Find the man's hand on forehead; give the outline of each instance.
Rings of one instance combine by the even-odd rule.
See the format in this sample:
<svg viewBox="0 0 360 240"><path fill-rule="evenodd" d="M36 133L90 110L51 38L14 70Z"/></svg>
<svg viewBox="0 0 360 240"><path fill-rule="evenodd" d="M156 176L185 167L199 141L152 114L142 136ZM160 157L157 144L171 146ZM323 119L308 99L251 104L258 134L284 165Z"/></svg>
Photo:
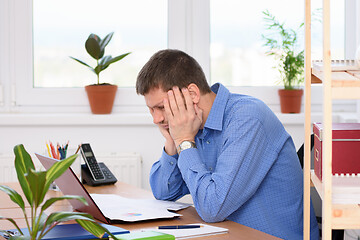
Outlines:
<svg viewBox="0 0 360 240"><path fill-rule="evenodd" d="M179 89L176 85L173 89L168 91L168 98L164 100L164 104L165 112L168 118L169 126L170 133L176 144L180 144L181 142L186 140L190 141L194 141L195 136L197 133L202 122L202 114L194 103L189 92L188 88Z"/></svg>

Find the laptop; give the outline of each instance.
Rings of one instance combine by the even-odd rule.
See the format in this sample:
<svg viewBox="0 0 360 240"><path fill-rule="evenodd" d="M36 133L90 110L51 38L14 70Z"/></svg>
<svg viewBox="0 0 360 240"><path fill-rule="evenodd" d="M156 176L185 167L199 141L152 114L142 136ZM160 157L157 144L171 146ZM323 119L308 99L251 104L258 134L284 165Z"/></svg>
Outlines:
<svg viewBox="0 0 360 240"><path fill-rule="evenodd" d="M87 206L76 200L69 200L74 209L81 212L85 212L91 215L95 218L105 223L131 222L156 219L177 217L182 215L176 213L167 211L174 207L174 203L178 208L178 210L188 207L189 205L180 203L150 199L130 199L124 198L118 195L108 194L89 194L70 167L59 178L54 181L64 195L74 195L83 196L86 200L88 204ZM59 160L35 153L36 156L45 168L45 169L49 169L53 164ZM135 210L137 213L133 214Z"/></svg>

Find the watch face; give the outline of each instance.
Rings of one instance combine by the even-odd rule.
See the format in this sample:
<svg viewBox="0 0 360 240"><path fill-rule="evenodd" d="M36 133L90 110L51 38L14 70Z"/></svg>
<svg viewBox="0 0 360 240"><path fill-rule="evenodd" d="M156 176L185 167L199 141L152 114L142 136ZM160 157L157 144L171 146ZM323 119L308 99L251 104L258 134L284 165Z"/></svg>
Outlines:
<svg viewBox="0 0 360 240"><path fill-rule="evenodd" d="M182 148L184 149L191 148L192 144L191 146L191 142L187 141L184 141L181 145Z"/></svg>
<svg viewBox="0 0 360 240"><path fill-rule="evenodd" d="M182 150L185 150L191 148L196 148L196 147L195 143L194 143L190 141L184 141L178 146L177 150L179 154Z"/></svg>

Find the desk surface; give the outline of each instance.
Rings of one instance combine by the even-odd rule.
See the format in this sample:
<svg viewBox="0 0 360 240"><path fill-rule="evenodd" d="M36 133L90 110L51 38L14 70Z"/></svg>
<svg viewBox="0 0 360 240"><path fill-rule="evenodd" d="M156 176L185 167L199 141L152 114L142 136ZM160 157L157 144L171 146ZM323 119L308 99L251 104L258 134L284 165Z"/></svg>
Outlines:
<svg viewBox="0 0 360 240"><path fill-rule="evenodd" d="M215 226L222 227L229 229L229 233L198 238L198 240L211 240L224 240L228 239L235 240L240 239L265 240L280 239L275 237L254 229L245 226L231 221L225 221L217 223L206 223L207 224ZM205 222L201 220L194 207L191 207L177 212L184 215L176 219L154 220L141 222L120 224L115 224L115 225L131 231L132 230L136 230L154 227L161 225L178 225L202 222L203 224ZM92 187L85 185L87 190L91 193L116 194L129 198L152 198L151 192L123 183L119 182L114 185L103 186L99 187ZM20 227L26 227L23 217L21 209L14 204L6 194L0 191L0 216L14 218ZM71 205L66 201L56 202L56 204L49 208L48 212L59 211L71 211L72 209ZM13 229L14 227L10 222L3 220L0 223L0 229ZM22 196L22 191L17 183L9 183L7 184L2 184L9 186L18 191ZM62 195L60 192L50 190L47 195L47 198ZM30 209L28 203L26 209Z"/></svg>

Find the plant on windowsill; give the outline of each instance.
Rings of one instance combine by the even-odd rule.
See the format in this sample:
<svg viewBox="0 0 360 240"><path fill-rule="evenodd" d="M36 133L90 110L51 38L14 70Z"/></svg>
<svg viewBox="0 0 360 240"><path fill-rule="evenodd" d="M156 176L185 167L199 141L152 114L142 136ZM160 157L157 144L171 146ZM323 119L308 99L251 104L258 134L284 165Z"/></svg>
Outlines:
<svg viewBox="0 0 360 240"><path fill-rule="evenodd" d="M111 113L113 105L117 90L117 86L112 84L106 83L100 83L100 73L109 67L109 65L118 61L130 54L130 52L114 57L110 55L104 56L105 48L108 44L112 38L114 32L110 32L103 40L98 35L91 33L85 43L85 48L89 55L96 60L96 65L94 68L82 61L73 57L69 57L84 65L97 75L97 83L95 84L84 86L87 93L92 113L95 114L107 114Z"/></svg>
<svg viewBox="0 0 360 240"><path fill-rule="evenodd" d="M22 210L29 234L24 234L14 219L2 216L0 216L0 220L7 220L11 222L20 234L19 236L10 237L10 239L17 239L36 240L41 239L58 224L67 221L74 220L86 230L95 236L101 238L105 232L116 239L107 229L97 223L92 216L86 213L76 212L54 212L47 215L44 211L48 211L50 206L59 201L67 199L77 200L87 205L85 198L78 196L73 196L67 195L51 198L45 200L45 196L49 189L51 183L63 174L71 165L75 160L77 156L76 154L54 164L51 168L46 171L36 171L32 159L22 144L14 146L15 160L15 167L19 183L26 198L30 206L30 212L25 206L24 200L20 194L8 186L0 185L0 190L6 193L14 203L18 205ZM7 230L0 230L6 237L8 234Z"/></svg>
<svg viewBox="0 0 360 240"><path fill-rule="evenodd" d="M265 42L264 46L268 47L267 55L274 56L278 63L276 67L279 70L284 89L279 89L278 93L280 97L281 111L283 113L300 113L303 91L300 87L304 80L304 50L300 51L296 51L298 38L296 30L285 28L284 23L279 23L273 15L267 10L263 12L264 16L264 20L266 23L266 28L271 32L268 36L262 35ZM299 26L298 30L303 27L303 23Z"/></svg>

